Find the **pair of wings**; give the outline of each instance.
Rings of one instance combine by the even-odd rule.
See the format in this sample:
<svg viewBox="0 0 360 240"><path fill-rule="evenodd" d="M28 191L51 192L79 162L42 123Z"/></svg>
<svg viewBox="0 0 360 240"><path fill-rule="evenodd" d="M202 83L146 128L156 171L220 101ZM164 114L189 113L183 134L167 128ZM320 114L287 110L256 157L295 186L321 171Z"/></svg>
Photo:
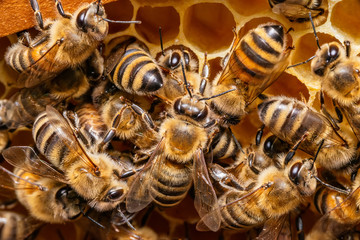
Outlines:
<svg viewBox="0 0 360 240"><path fill-rule="evenodd" d="M227 62L223 69L223 71L217 84L218 85L223 84L227 84L236 85L236 81L238 80L242 81L241 76L249 74L239 68L235 65L239 65L238 61L244 62L249 61L253 61L247 58L239 59L235 52L241 48L242 37L240 38L239 34L235 33L235 38L232 46L230 52ZM281 61L277 63L273 69L272 73L263 80L261 82L257 79L250 83L246 84L247 88L246 93L247 99L245 99L247 105L249 105L264 91L274 82L275 82L280 74L284 71L288 64L287 58L288 59L290 48L284 50ZM238 69L235 73L230 69Z"/></svg>
<svg viewBox="0 0 360 240"><path fill-rule="evenodd" d="M152 184L153 179L161 170L162 165L167 161L164 151L164 139L162 139L157 146L146 164L136 177L131 186L126 199L126 207L128 212L137 212L143 209L154 200L150 193L150 188L155 188L157 184ZM217 204L217 197L210 180L206 164L202 150L198 149L194 155L192 172L193 174L193 180L195 191L195 198L194 203L197 211L201 217L212 211L212 210ZM220 227L220 216L210 219L216 221L211 224Z"/></svg>

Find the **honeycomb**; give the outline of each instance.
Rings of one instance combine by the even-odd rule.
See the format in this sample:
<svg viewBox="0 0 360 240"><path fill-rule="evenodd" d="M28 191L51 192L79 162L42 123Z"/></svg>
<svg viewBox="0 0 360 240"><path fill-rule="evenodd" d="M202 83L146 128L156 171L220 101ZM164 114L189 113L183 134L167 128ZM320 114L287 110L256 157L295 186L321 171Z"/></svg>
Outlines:
<svg viewBox="0 0 360 240"><path fill-rule="evenodd" d="M105 47L113 39L123 35L132 35L147 44L152 56L156 56L161 50L158 29L162 28L164 49L176 44L182 44L192 49L199 58L199 66L203 65L204 53L207 53L211 69L210 81L214 79L220 70L221 59L228 53L234 37L233 29L241 35L245 34L248 30L262 23L274 22L283 24L286 29L294 28L291 34L294 48L290 55L290 64L301 62L314 55L317 49L313 31L309 26L291 22L283 16L273 13L267 0L228 0L224 1L214 0L179 1L173 0L119 0L104 4L108 18L120 20L141 20L143 24L110 24L109 36L104 41ZM214 233L210 232L196 232L195 227L198 218L193 206L192 197L188 196L177 206L169 209L154 211L149 218L147 226L137 231L145 239L218 239L222 236L226 239L246 239L245 234L228 231ZM348 39L351 43L352 54L357 55L360 51L360 33L357 28L360 24L360 19L357 14L360 7L360 0L328 0L328 10L326 22L316 27L320 44L333 41L343 42ZM287 69L271 87L265 91L266 94L283 95L300 99L305 98L309 104L319 109L317 93L320 89L320 79L311 73L309 63L293 68ZM87 223L74 224L69 223L64 225L47 225L43 227L36 239L44 239L48 236L57 233L64 239L74 239L74 229L76 233L76 239L92 239L81 229L94 227ZM256 112L251 112L240 124L233 127L235 135L245 147L254 141L254 135L261 124L257 117ZM17 89L11 86L18 75L6 65L3 58L0 62L0 98L9 98ZM26 145L33 144L30 132L24 128L8 134L12 141L12 145ZM14 34L0 38L1 47L0 56L3 57L6 48L17 39ZM309 210L303 214L306 220L304 232L308 232L318 215ZM24 21L34 23L33 14L29 13L26 19L12 19L18 22ZM127 230L123 230L118 239L133 239ZM70 11L70 4L64 1L65 10ZM29 12L30 5L28 5L25 11ZM31 28L30 33L36 33Z"/></svg>

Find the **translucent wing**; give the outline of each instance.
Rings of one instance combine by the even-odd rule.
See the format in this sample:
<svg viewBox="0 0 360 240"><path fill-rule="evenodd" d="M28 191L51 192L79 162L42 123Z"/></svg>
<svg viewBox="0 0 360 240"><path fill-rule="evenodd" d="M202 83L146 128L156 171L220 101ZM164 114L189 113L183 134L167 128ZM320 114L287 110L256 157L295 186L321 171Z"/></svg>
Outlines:
<svg viewBox="0 0 360 240"><path fill-rule="evenodd" d="M278 63L273 66L271 74L268 74L262 78L258 79L255 75L262 75L263 73L254 69L248 69L244 66L243 68L242 64L249 62L247 65L251 66L254 65L253 60L249 59L245 54L239 54L242 52L241 47L241 40L238 35L234 41L234 45L230 56L228 61L217 84L230 85L228 86L236 85L238 89L244 97L247 105L251 104L262 92L272 84L285 69L288 64L288 57L291 49L289 48L284 50Z"/></svg>
<svg viewBox="0 0 360 240"><path fill-rule="evenodd" d="M32 64L26 69L22 72L17 80L17 87L24 87L29 88L37 85L42 82L52 79L69 66L64 64L58 64L56 61L56 56L58 55L59 49L61 42L60 40L56 41L52 46L48 46L48 35L46 35L41 38L35 43L32 44L35 45L29 53L32 59Z"/></svg>
<svg viewBox="0 0 360 240"><path fill-rule="evenodd" d="M309 12L313 13L312 14L313 19L314 17L315 19L318 14L322 14L324 10L322 9L310 9L304 6L298 5L300 4L282 3L278 3L280 4L276 4L273 8L273 12L278 14L282 14L288 18L289 20L293 20L300 19L303 21L310 21L309 18Z"/></svg>
<svg viewBox="0 0 360 240"><path fill-rule="evenodd" d="M59 139L59 141L62 141L64 145L66 145L70 152L77 153L78 156L88 167L93 169L93 172L97 172L98 168L88 156L87 156L85 151L79 142L76 136L75 136L73 128L69 124L57 110L51 106L48 105L46 108L47 117L50 123L50 128L55 132Z"/></svg>
<svg viewBox="0 0 360 240"><path fill-rule="evenodd" d="M206 231L210 230L215 231L219 230L220 225L219 228L215 228L212 226L207 226L207 223L211 223L214 216L214 211L217 211L221 213L225 208L230 206L234 204L237 204L245 206L256 206L256 203L261 195L261 194L265 194L267 193L263 193L274 183L270 182L265 184L264 184L257 188L249 192L245 191L244 192L240 191L232 191L225 194L231 194L239 197L233 201L227 203L222 205L218 204L220 205L216 208L215 208L210 212L200 219L200 220L197 224L196 229L199 231Z"/></svg>
<svg viewBox="0 0 360 240"><path fill-rule="evenodd" d="M5 149L2 154L6 161L15 167L19 168L23 170L37 175L55 180L60 182L67 183L67 181L63 173L56 169L50 164L40 159L32 148L27 146L16 146Z"/></svg>
<svg viewBox="0 0 360 240"><path fill-rule="evenodd" d="M162 139L152 154L150 158L146 164L143 168L137 175L135 179L132 183L126 198L126 208L128 212L132 213L137 212L143 209L152 202L152 198L150 193L150 189L152 186L153 175L152 172L157 170L162 171L159 169L161 165L165 160L165 155L163 152L164 146L164 142Z"/></svg>
<svg viewBox="0 0 360 240"><path fill-rule="evenodd" d="M209 177L208 170L204 157L203 152L200 148L195 154L194 163L193 175L195 192L195 197L194 204L196 209L198 213L201 218L208 214L208 218L204 218L204 223L208 226L210 230L215 231L220 228L221 222L221 218L220 213L218 209L218 203L216 194Z"/></svg>
<svg viewBox="0 0 360 240"><path fill-rule="evenodd" d="M266 221L261 232L257 238L257 240L270 240L279 239L280 233L285 230L286 231L291 230L289 229L284 229L284 227L288 226L290 226L285 224L286 220L288 220L288 215L286 214L279 217L273 217ZM288 239L291 239L291 231L290 234L290 238Z"/></svg>
<svg viewBox="0 0 360 240"><path fill-rule="evenodd" d="M26 179L23 178L15 174L1 166L0 167L0 187L7 189L14 190L34 189L44 191L48 190L47 189L41 185L36 183L36 182Z"/></svg>

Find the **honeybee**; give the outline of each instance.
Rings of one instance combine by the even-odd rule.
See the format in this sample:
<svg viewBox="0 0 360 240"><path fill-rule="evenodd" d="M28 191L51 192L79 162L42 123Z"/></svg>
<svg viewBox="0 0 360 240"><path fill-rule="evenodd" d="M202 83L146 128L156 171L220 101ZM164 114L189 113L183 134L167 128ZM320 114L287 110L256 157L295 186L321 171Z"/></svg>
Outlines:
<svg viewBox="0 0 360 240"><path fill-rule="evenodd" d="M187 94L183 79L183 75L181 66L181 62L184 63L184 67L191 89L199 89L199 78L195 77L198 73L199 66L198 59L195 53L189 48L183 45L173 45L168 48L157 54L156 60L161 68L164 76L166 79L163 86L156 95L159 96L170 101ZM196 75L193 77L189 75Z"/></svg>
<svg viewBox="0 0 360 240"><path fill-rule="evenodd" d="M150 105L148 100L145 96L134 98L130 95L124 92L117 90L112 83L108 82L100 85L93 93L93 100L97 108L102 120L107 127L108 130L104 136L104 141L108 142L115 136L116 136L123 140L127 140L134 144L138 149L137 154L134 160L136 161L141 160L142 156L137 156L140 155L145 154L145 156L149 155L154 146L156 146L158 139L157 127L148 113L144 109L150 109Z"/></svg>
<svg viewBox="0 0 360 240"><path fill-rule="evenodd" d="M296 157L292 154L294 149L287 154L280 156L279 162L283 165L279 168L275 166L270 166L261 171L256 180L256 184L251 191L242 191L236 188L229 186L229 190L219 197L218 203L219 205L201 219L197 226L197 230L208 230L217 231L221 227L233 229L251 228L265 224L267 227L266 233L261 233L262 235L273 236L266 239L276 239L274 236L276 229L280 231L279 227L287 213L297 208L309 197L313 195L316 189L316 179L317 171L314 165L314 160L310 159L301 159Z"/></svg>
<svg viewBox="0 0 360 240"><path fill-rule="evenodd" d="M79 130L74 126L69 118L65 118L51 106L47 106L46 111L40 114L36 119L33 126L33 137L37 147L42 154L55 166L62 170L68 180L70 186L81 196L85 199L90 201L89 205L99 211L104 211L111 210L123 200L126 194L128 187L122 175L124 169L121 163L116 162L107 154L103 152L99 152L97 144L87 146L80 140L85 138Z"/></svg>
<svg viewBox="0 0 360 240"><path fill-rule="evenodd" d="M315 26L318 26L322 24L326 21L328 10L328 4L327 0L284 0L269 0L270 8L271 6L273 13L280 14L286 17L289 21L299 23L307 23L310 27L310 23L309 12L310 12L314 21Z"/></svg>
<svg viewBox="0 0 360 240"><path fill-rule="evenodd" d="M0 235L0 239L4 240L8 240L12 239L17 240L21 240L31 236L34 232L36 230L42 225L42 223L30 217L26 217L20 214L14 212L6 211L1 211L0 214L0 230L1 228Z"/></svg>
<svg viewBox="0 0 360 240"><path fill-rule="evenodd" d="M352 141L350 141L349 137L336 131L330 121L324 116L304 103L293 98L275 96L267 99L258 105L258 114L260 119L276 136L290 144L294 144L301 139L304 134L308 132L309 136L300 144L300 149L313 156L314 156L319 146L322 144L322 147L318 155L318 164L323 167L330 170L352 170L357 163L356 144Z"/></svg>
<svg viewBox="0 0 360 240"><path fill-rule="evenodd" d="M210 106L215 113L222 117L224 124L237 124L248 111L248 106L269 86L273 83L286 67L288 63L288 57L291 49L290 44L290 35L286 32L282 26L272 23L269 23L260 25L248 32L245 36L241 38L237 35L234 41L231 49L229 58L221 74L212 84L212 95L216 95L235 87L237 90L228 94L212 99Z"/></svg>
<svg viewBox="0 0 360 240"><path fill-rule="evenodd" d="M169 117L164 120L159 129L159 135L161 139L143 169L138 174L131 184L129 192L126 198L126 207L128 212L138 212L152 202L163 207L170 207L176 205L184 198L194 181L195 195L195 207L201 217L210 209L207 207L216 205L217 198L209 177L203 153L208 141L207 128L213 126L215 121L211 119L211 113L205 101L200 101L199 95L192 95L188 89L189 94L185 96L177 98L172 104L169 110Z"/></svg>
<svg viewBox="0 0 360 240"><path fill-rule="evenodd" d="M67 69L53 79L49 81L49 84L36 86L31 88L23 88L9 99L0 100L0 123L3 128L10 129L16 129L22 126L28 126L32 124L38 114L44 111L47 105L55 106L59 104L64 100L71 97L76 98L82 95L88 90L89 86L86 76L77 70Z"/></svg>
<svg viewBox="0 0 360 240"><path fill-rule="evenodd" d="M41 32L33 41L27 33L26 42L19 41L10 47L5 54L5 60L12 68L20 73L17 83L17 87L31 87L54 77L64 70L71 67L73 68L80 65L96 51L99 44L106 36L108 32L108 20L103 6L99 0L92 3L83 5L76 11L73 14L65 13L60 1L56 1L56 6L61 18L54 20L47 20L44 24L37 0L29 0L34 11L38 27L40 28ZM95 55L100 57L100 53Z"/></svg>
<svg viewBox="0 0 360 240"><path fill-rule="evenodd" d="M116 45L111 48L110 52L105 62L105 75L110 74L109 78L118 88L131 94L144 95L154 95L163 85L163 76L161 70L153 57L149 54L149 50L145 44L133 37L127 36L123 36L119 39L113 39L113 42L109 42L109 46ZM119 41L121 43L114 44Z"/></svg>
<svg viewBox="0 0 360 240"><path fill-rule="evenodd" d="M29 211L31 216L39 220L50 223L62 223L66 221L74 220L81 216L86 204L86 202L80 198L78 194L67 185L67 180L63 174L49 164L39 158L31 147L23 147L18 146L5 149L2 153L6 161L15 167L13 173L1 166L1 187L14 189L18 200Z"/></svg>

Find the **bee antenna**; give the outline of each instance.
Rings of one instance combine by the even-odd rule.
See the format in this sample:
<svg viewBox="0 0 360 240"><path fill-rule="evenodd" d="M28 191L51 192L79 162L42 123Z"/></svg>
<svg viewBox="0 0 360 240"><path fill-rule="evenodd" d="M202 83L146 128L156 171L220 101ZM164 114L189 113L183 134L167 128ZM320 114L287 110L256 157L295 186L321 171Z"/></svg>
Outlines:
<svg viewBox="0 0 360 240"><path fill-rule="evenodd" d="M324 182L316 176L314 175L311 176L314 177L319 183L328 188L338 192L341 193L348 195L349 195L350 191L351 190L345 190L331 185Z"/></svg>
<svg viewBox="0 0 360 240"><path fill-rule="evenodd" d="M311 12L309 12L309 18L312 26L316 41L318 47L321 51L320 43L319 45L319 39L316 32L315 26L313 21Z"/></svg>
<svg viewBox="0 0 360 240"><path fill-rule="evenodd" d="M105 229L105 227L101 224L89 216L85 214L87 213L83 213L85 212L81 209L80 211L82 215L88 219L92 222L96 224L98 226L103 229Z"/></svg>
<svg viewBox="0 0 360 240"><path fill-rule="evenodd" d="M136 231L136 228L132 225L124 214L121 210L119 206L119 208L117 210L120 215L124 220L129 228L130 228L135 231Z"/></svg>
<svg viewBox="0 0 360 240"><path fill-rule="evenodd" d="M133 21L118 21L112 20L105 18L102 17L102 20L112 23L116 23L127 24L135 23L133 24L141 24L142 22L137 20Z"/></svg>
<svg viewBox="0 0 360 240"><path fill-rule="evenodd" d="M99 12L100 4L101 4L101 0L97 0L97 10L96 14L100 13Z"/></svg>
<svg viewBox="0 0 360 240"><path fill-rule="evenodd" d="M308 63L310 61L316 57L316 55L313 56L306 60L302 62L292 65L288 66L287 69L298 66L304 64Z"/></svg>
<svg viewBox="0 0 360 240"><path fill-rule="evenodd" d="M163 47L162 30L161 26L159 26L159 32L160 42L162 54L164 57L165 55Z"/></svg>
<svg viewBox="0 0 360 240"><path fill-rule="evenodd" d="M284 163L285 167L287 165L294 156L296 151L300 145L306 138L308 136L308 132L306 132L301 138L293 147L288 153L285 158Z"/></svg>
<svg viewBox="0 0 360 240"><path fill-rule="evenodd" d="M233 91L237 90L234 88L235 89L231 89L216 95L210 97L204 98L200 98L199 101L208 100L221 96Z"/></svg>
<svg viewBox="0 0 360 240"><path fill-rule="evenodd" d="M192 95L190 90L189 87L186 77L184 67L182 60L181 59L181 63L180 61L181 65L183 74L185 85L186 88L190 96L191 99L192 97Z"/></svg>
<svg viewBox="0 0 360 240"><path fill-rule="evenodd" d="M314 165L318 155L324 143L324 140L326 139L323 139L320 144L314 157L311 169L310 170L312 169Z"/></svg>

